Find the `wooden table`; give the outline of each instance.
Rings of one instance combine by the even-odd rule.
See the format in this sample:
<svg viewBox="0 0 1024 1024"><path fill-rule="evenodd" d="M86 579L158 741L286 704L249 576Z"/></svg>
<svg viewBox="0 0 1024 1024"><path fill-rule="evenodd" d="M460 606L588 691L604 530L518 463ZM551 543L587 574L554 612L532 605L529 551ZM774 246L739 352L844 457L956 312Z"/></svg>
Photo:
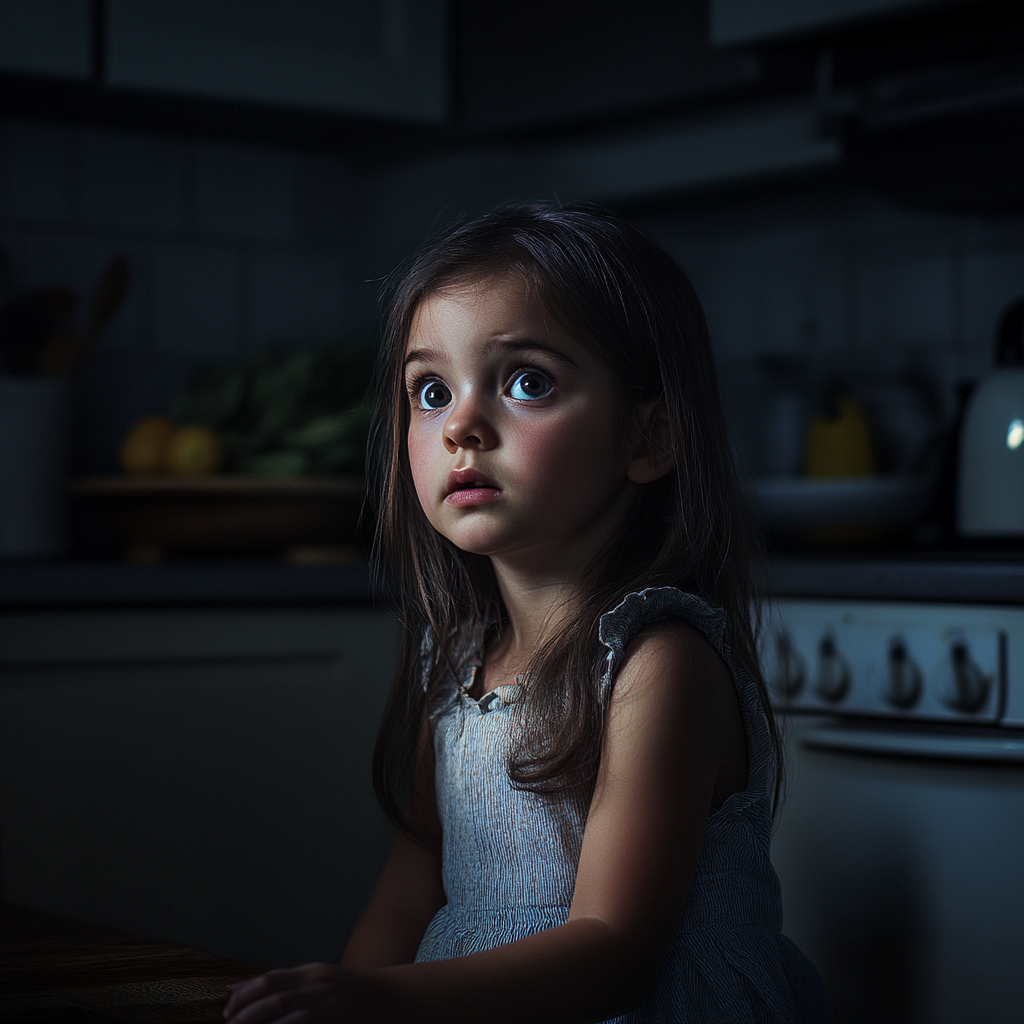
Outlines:
<svg viewBox="0 0 1024 1024"><path fill-rule="evenodd" d="M158 1022L223 1023L222 1011L227 997L227 984L262 973L262 968L174 943L146 938L100 926L91 925L4 903L0 912L0 1017L11 1024L97 1024L114 1021L135 1024Z"/></svg>

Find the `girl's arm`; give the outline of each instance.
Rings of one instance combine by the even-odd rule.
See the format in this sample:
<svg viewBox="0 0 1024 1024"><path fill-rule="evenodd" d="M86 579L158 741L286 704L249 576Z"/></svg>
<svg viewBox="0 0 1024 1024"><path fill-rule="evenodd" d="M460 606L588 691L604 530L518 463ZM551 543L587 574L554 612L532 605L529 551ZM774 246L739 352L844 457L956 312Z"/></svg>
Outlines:
<svg viewBox="0 0 1024 1024"><path fill-rule="evenodd" d="M436 807L433 748L429 727L424 723L420 738L412 805L412 819L426 836L435 838L436 842L423 845L400 833L364 912L354 928L341 961L342 968L371 969L412 963L421 940L429 922L446 901L443 889L439 846L440 830Z"/></svg>
<svg viewBox="0 0 1024 1024"><path fill-rule="evenodd" d="M411 964L429 922L445 902L441 881L440 863L437 857L401 833L396 841L366 908L354 929L341 960L341 967L356 969L382 968L402 964Z"/></svg>
<svg viewBox="0 0 1024 1024"><path fill-rule="evenodd" d="M618 677L607 720L600 768L586 829L568 923L492 950L446 961L392 966L381 970L301 975L310 968L267 974L233 1006L245 1024L274 1020L301 1006L313 1010L308 1020L496 1021L600 1021L627 1011L638 1003L654 980L680 918L699 855L710 807L746 782L745 746L737 697L726 667L696 631L680 624L660 623L631 644Z"/></svg>

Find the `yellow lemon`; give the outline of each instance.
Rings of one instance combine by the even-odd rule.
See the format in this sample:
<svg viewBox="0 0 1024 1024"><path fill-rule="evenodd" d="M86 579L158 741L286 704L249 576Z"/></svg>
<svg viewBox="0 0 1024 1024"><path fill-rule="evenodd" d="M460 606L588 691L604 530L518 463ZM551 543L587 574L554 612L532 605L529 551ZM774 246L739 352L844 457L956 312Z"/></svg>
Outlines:
<svg viewBox="0 0 1024 1024"><path fill-rule="evenodd" d="M168 445L166 467L171 474L196 476L212 474L221 469L224 463L224 446L218 435L208 428L200 425L187 425L176 430L171 437Z"/></svg>
<svg viewBox="0 0 1024 1024"><path fill-rule="evenodd" d="M166 471L166 461L169 442L176 428L169 419L159 416L152 416L139 420L131 429L123 441L120 454L120 463L123 471L128 474L139 475L159 474Z"/></svg>

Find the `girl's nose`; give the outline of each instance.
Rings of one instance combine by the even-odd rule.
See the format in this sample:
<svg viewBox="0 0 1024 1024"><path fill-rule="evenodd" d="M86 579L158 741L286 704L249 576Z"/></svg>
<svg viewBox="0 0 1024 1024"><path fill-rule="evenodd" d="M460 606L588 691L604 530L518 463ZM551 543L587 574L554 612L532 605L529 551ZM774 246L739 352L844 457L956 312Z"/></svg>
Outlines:
<svg viewBox="0 0 1024 1024"><path fill-rule="evenodd" d="M478 402L472 399L466 399L456 403L445 422L443 436L445 447L453 455L460 449L470 449L489 450L495 447L498 439L497 433Z"/></svg>

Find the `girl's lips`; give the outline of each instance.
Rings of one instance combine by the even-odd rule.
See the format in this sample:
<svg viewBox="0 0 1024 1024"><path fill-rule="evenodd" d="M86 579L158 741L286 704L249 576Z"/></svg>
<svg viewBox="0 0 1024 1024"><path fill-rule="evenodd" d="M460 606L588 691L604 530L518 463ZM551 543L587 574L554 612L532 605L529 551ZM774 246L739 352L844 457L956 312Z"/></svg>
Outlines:
<svg viewBox="0 0 1024 1024"><path fill-rule="evenodd" d="M451 491L444 500L447 505L454 507L463 507L487 504L499 499L502 493L500 489L491 487L469 487Z"/></svg>
<svg viewBox="0 0 1024 1024"><path fill-rule="evenodd" d="M484 474L474 469L463 469L451 472L447 482L445 503L453 507L464 507L491 503L499 498L502 492L496 482Z"/></svg>

